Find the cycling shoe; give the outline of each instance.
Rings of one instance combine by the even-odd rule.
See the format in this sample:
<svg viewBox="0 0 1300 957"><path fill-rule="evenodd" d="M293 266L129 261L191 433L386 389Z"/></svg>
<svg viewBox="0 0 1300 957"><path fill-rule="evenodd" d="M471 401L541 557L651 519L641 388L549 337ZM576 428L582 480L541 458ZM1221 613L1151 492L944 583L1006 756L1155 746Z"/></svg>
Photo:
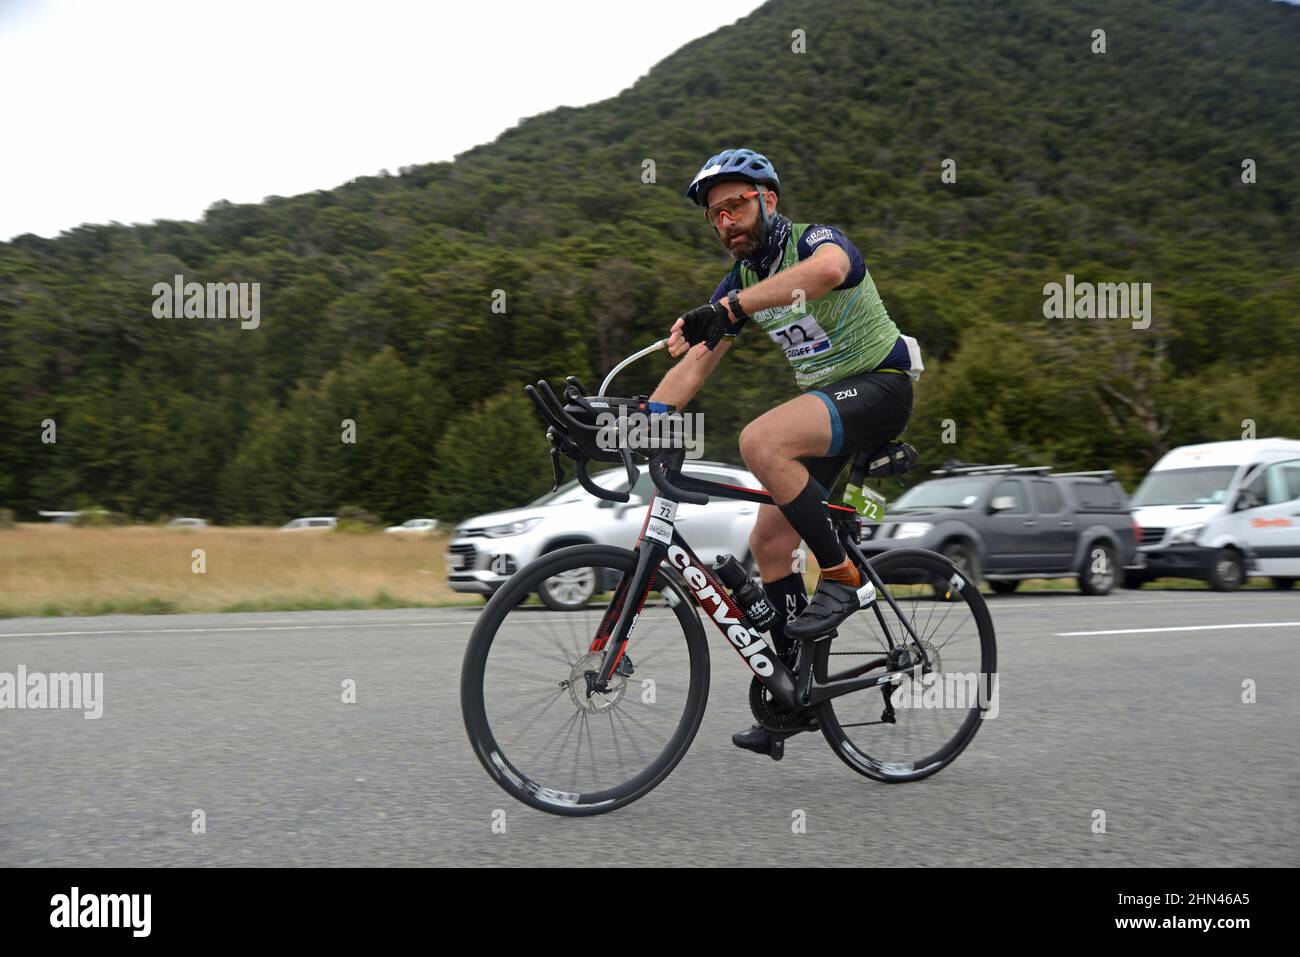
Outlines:
<svg viewBox="0 0 1300 957"><path fill-rule="evenodd" d="M854 612L869 605L876 598L875 584L868 580L857 588L834 580L821 579L811 601L798 618L785 624L784 632L787 638L804 640L822 637L834 629Z"/></svg>
<svg viewBox="0 0 1300 957"><path fill-rule="evenodd" d="M733 734L732 741L738 747L770 756L774 761L783 758L785 738L804 731L817 730L819 726L815 718L810 717L806 725L782 731L774 732L759 725L753 725L749 729Z"/></svg>

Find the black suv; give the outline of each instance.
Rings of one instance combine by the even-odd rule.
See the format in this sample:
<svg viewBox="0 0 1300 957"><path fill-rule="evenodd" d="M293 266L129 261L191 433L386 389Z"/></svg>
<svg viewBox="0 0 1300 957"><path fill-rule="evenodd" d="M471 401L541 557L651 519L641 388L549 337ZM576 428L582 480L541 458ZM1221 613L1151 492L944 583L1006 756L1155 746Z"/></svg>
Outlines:
<svg viewBox="0 0 1300 957"><path fill-rule="evenodd" d="M1118 576L1141 567L1134 524L1124 490L1109 472L1051 473L1050 467L955 466L934 471L938 478L918 484L889 504L881 524L863 524L861 548L868 557L893 548L925 548L945 555L977 580L985 579L995 593L1011 593L1023 579L1077 577L1081 593L1100 596L1110 592Z"/></svg>

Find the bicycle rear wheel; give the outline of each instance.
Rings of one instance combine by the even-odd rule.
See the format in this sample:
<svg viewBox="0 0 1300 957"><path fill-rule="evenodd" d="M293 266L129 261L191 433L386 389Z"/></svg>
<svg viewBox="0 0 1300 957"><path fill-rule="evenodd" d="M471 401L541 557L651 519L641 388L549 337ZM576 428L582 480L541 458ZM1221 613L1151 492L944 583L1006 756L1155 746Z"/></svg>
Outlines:
<svg viewBox="0 0 1300 957"><path fill-rule="evenodd" d="M608 812L636 800L658 785L684 756L700 724L707 702L709 663L706 638L684 583L668 564L661 564L650 596L638 616L626 650L605 693L586 694L586 673L600 670L602 633L610 628L625 597L619 584L636 569L637 552L608 546L578 545L544 555L517 572L497 593L479 618L466 649L461 682L462 713L473 749L490 776L516 800L552 814L579 816ZM547 579L562 579L580 569L611 588L586 606L564 611L542 606L517 606L518 597L535 592Z"/></svg>
<svg viewBox="0 0 1300 957"><path fill-rule="evenodd" d="M997 686L995 634L988 608L975 583L944 556L921 549L891 550L869 560L872 568L885 584L924 649L931 666L928 673L901 679L897 684L866 688L822 702L818 709L819 724L829 745L856 772L883 782L914 781L936 773L952 761L974 738L985 714L995 714ZM882 594L871 606L854 614L839 627L835 637L816 643L813 675L819 683L894 670L920 658L917 643Z"/></svg>

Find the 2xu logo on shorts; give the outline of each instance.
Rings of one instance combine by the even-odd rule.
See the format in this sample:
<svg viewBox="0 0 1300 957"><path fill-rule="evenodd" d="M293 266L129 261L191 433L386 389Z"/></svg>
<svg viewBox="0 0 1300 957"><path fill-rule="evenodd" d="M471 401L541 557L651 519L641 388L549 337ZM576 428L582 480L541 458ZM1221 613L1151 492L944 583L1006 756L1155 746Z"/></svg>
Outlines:
<svg viewBox="0 0 1300 957"><path fill-rule="evenodd" d="M706 612L711 613L716 622L726 627L726 634L755 673L763 678L774 674L774 666L766 653L769 647L758 632L741 624L738 611L728 597L714 588L702 570L691 564L689 555L679 546L673 545L668 548L668 559L682 571L683 576ZM711 611L705 603L706 598L716 604Z"/></svg>

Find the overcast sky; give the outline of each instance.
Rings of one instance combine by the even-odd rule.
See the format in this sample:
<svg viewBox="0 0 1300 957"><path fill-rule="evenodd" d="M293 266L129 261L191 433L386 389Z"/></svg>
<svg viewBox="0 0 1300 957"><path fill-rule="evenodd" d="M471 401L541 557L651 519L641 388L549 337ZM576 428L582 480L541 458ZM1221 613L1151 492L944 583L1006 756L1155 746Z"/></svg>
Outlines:
<svg viewBox="0 0 1300 957"><path fill-rule="evenodd" d="M694 0L505 0L366 0L347 4L330 0L0 0L0 240L30 232L47 237L85 222L147 222L160 218L195 219L214 201L252 202L335 186L355 176L440 160L492 139L521 119L562 105L579 106L615 95L685 43L745 16L761 4L756 0L707 5Z"/></svg>

